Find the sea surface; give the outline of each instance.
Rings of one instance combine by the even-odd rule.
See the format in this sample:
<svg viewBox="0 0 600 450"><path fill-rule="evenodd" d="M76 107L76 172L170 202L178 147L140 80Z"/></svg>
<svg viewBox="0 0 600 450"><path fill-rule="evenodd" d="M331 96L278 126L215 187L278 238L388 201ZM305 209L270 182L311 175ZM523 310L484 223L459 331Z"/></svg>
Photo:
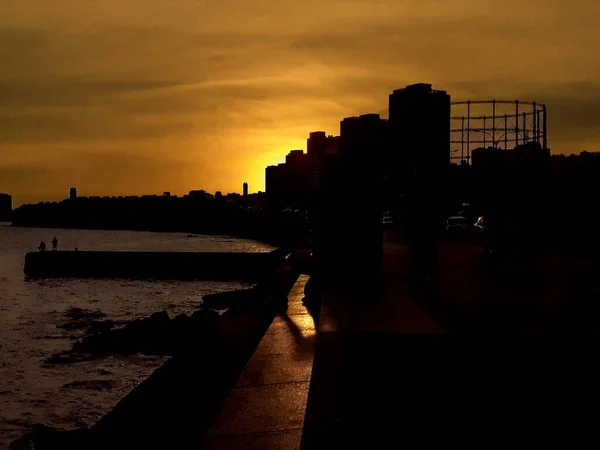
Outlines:
<svg viewBox="0 0 600 450"><path fill-rule="evenodd" d="M106 313L105 319L122 322L136 319L164 309L173 317L181 313L191 313L200 307L202 295L245 287L244 283L161 281L110 279L49 279L27 280L23 274L24 254L35 250L42 239L50 249L53 236L59 240L59 249L123 251L268 251L273 247L254 241L227 237L145 232L17 228L0 223L0 449L8 448L9 443L25 434L35 422L66 429L92 425L138 384L143 381L169 358L152 356L113 356L86 362L60 365L46 364L45 360L53 354L70 349L75 339L82 337L85 331L56 328L70 321L66 314L71 307Z"/></svg>

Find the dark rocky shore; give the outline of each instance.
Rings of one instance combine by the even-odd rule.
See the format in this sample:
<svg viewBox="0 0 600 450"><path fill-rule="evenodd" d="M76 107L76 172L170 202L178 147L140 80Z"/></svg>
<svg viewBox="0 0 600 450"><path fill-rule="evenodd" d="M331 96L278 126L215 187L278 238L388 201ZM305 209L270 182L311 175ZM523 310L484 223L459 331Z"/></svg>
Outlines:
<svg viewBox="0 0 600 450"><path fill-rule="evenodd" d="M203 307L190 315L182 314L170 319L166 311L159 311L146 318L124 323L115 323L106 319L102 312L73 308L66 313L67 322L58 326L65 329L84 330L84 336L73 343L72 348L48 358L46 364L66 364L118 354L142 354L172 356L163 366L129 394L110 412L92 427L73 430L59 430L40 424L33 426L30 433L11 444L11 449L30 449L133 448L158 446L176 448L190 444L200 437L275 316L286 304L287 294L300 273L297 265L284 264L276 269L272 276L250 289L208 295L203 298ZM156 442L151 431L155 427L174 429L171 442ZM194 413L181 409L181 397L193 398ZM215 309L227 311L220 315Z"/></svg>
<svg viewBox="0 0 600 450"><path fill-rule="evenodd" d="M156 312L147 318L139 319L126 323L123 327L116 327L114 322L107 320L90 320L80 319L60 327L67 328L77 328L86 327L86 335L74 343L71 350L53 355L46 360L46 364L66 364L100 357L112 354L124 354L141 353L149 355L171 356L180 351L184 351L190 344L200 341L210 345L211 339L215 338L219 314L211 309L199 309L191 315L181 314L171 319L166 311Z"/></svg>

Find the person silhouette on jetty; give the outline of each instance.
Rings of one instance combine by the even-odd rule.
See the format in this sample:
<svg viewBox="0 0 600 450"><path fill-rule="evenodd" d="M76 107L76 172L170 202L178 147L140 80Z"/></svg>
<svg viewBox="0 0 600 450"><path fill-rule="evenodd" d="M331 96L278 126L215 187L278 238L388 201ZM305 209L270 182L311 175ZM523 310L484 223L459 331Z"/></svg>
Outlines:
<svg viewBox="0 0 600 450"><path fill-rule="evenodd" d="M53 247L53 251L56 251L57 250L58 240L55 236L51 242L52 242Z"/></svg>
<svg viewBox="0 0 600 450"><path fill-rule="evenodd" d="M39 245L38 250L42 252L45 251L46 247L46 245L44 241L41 241Z"/></svg>

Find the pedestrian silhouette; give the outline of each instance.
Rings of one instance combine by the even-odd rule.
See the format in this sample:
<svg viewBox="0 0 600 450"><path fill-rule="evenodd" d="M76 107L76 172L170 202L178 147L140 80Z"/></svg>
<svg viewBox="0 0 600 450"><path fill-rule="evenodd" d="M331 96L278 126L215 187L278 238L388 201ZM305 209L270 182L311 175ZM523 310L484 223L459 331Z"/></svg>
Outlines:
<svg viewBox="0 0 600 450"><path fill-rule="evenodd" d="M58 240L55 236L52 241L53 249L53 251L56 251L57 250Z"/></svg>
<svg viewBox="0 0 600 450"><path fill-rule="evenodd" d="M44 241L41 241L38 248L41 252L45 251L46 247L46 245Z"/></svg>

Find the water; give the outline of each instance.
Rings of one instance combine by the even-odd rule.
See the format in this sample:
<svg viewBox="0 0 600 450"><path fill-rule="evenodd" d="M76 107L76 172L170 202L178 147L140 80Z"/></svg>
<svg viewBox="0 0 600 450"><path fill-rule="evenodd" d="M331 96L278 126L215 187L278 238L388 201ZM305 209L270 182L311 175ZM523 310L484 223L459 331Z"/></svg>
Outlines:
<svg viewBox="0 0 600 450"><path fill-rule="evenodd" d="M69 322L64 312L73 307L102 311L112 321L125 321L147 316L165 308L171 317L181 313L190 313L198 308L202 295L244 287L242 283L122 280L60 279L26 280L23 275L24 254L28 251L34 251L42 238L48 246L55 235L59 240L59 249L167 251L267 251L272 247L253 241L226 237L194 236L179 233L13 228L0 224L0 449L8 448L11 441L20 437L36 422L67 429L91 425L112 408L119 400L163 363L168 358L140 355L124 357L114 356L93 361L62 365L49 365L44 362L51 354L70 349L74 339L82 336L83 331L61 329L56 326Z"/></svg>

